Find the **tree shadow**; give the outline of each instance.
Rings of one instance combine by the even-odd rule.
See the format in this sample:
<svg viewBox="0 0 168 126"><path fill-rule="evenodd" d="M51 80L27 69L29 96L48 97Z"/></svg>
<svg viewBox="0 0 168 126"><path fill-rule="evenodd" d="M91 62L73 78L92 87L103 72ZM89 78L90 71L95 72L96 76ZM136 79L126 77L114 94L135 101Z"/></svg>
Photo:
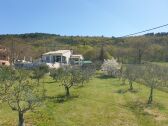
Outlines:
<svg viewBox="0 0 168 126"><path fill-rule="evenodd" d="M137 89L131 89L133 90L127 89L120 89L116 91L115 92L115 93L124 94L128 92L134 93L138 93L140 91Z"/></svg>
<svg viewBox="0 0 168 126"><path fill-rule="evenodd" d="M141 110L145 108L146 106L147 108L147 103L140 101L136 100L138 101L126 102L128 103L124 106L130 108L132 110L136 110L136 111L140 109Z"/></svg>
<svg viewBox="0 0 168 126"><path fill-rule="evenodd" d="M116 77L104 75L97 75L96 77L100 79L105 79L116 78Z"/></svg>
<svg viewBox="0 0 168 126"><path fill-rule="evenodd" d="M128 92L128 90L124 89L120 89L116 91L113 92L115 93L124 94Z"/></svg>
<svg viewBox="0 0 168 126"><path fill-rule="evenodd" d="M56 96L46 96L45 98L50 101L56 103L63 103L74 99L79 97L79 95L71 95L67 97L67 96L63 94L60 94Z"/></svg>
<svg viewBox="0 0 168 126"><path fill-rule="evenodd" d="M154 101L152 104L149 104L145 103L147 104L146 107L148 108L152 108L150 109L154 108L158 108L159 110L163 109L161 110L166 109L164 105L160 103Z"/></svg>
<svg viewBox="0 0 168 126"><path fill-rule="evenodd" d="M133 102L129 102L124 106L126 107L132 112L133 112L136 117L138 118L142 117L146 117L150 116L150 114L144 111L147 106L148 105L144 102L139 101L135 101Z"/></svg>
<svg viewBox="0 0 168 126"><path fill-rule="evenodd" d="M137 89L128 89L129 92L134 93L135 93L135 94L139 92L139 90Z"/></svg>
<svg viewBox="0 0 168 126"><path fill-rule="evenodd" d="M126 105L123 106L130 108L129 109L138 116L139 115L147 116L151 116L151 113L150 113L146 110L160 109L158 110L162 109L166 109L162 104L155 102L154 102L151 104L147 104L147 102L145 102L137 100L138 101L129 102L128 101Z"/></svg>
<svg viewBox="0 0 168 126"><path fill-rule="evenodd" d="M126 86L128 84L120 83L118 84L121 86Z"/></svg>
<svg viewBox="0 0 168 126"><path fill-rule="evenodd" d="M48 83L49 84L56 83L56 81L45 81L42 83Z"/></svg>

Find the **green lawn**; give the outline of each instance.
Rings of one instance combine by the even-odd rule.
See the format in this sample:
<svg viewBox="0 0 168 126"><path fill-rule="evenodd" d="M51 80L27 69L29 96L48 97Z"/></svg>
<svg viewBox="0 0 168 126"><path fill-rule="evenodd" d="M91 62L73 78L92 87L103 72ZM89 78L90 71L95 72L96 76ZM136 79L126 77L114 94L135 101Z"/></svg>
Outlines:
<svg viewBox="0 0 168 126"><path fill-rule="evenodd" d="M154 92L154 104L151 106L147 106L146 104L149 92L149 89L143 85L135 84L134 87L137 92L130 92L126 90L130 87L127 85L121 85L121 83L118 79L110 78L102 78L97 74L90 82L83 87L75 87L70 90L72 98L66 99L62 98L64 92L64 88L55 83L51 78L47 77L44 80L45 86L47 89L47 98L40 108L37 108L34 112L30 112L25 115L25 121L28 126L34 125L41 126L168 126L168 93L162 91L156 90ZM7 105L3 104L0 110L0 126L9 126L16 125L17 121L17 113L10 110Z"/></svg>

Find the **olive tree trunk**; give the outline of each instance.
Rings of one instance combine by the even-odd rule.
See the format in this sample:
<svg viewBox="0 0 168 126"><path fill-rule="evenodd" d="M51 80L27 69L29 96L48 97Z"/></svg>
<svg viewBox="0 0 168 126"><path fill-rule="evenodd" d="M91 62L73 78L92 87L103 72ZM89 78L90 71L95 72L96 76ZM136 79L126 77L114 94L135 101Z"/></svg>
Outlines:
<svg viewBox="0 0 168 126"><path fill-rule="evenodd" d="M151 104L153 100L153 86L151 86L150 95L149 94L148 104Z"/></svg>
<svg viewBox="0 0 168 126"><path fill-rule="evenodd" d="M133 90L133 86L132 81L129 82L130 88L128 89Z"/></svg>
<svg viewBox="0 0 168 126"><path fill-rule="evenodd" d="M23 112L18 112L19 119L18 126L24 126L24 119Z"/></svg>
<svg viewBox="0 0 168 126"><path fill-rule="evenodd" d="M67 98L68 97L70 96L69 87L67 85L65 88Z"/></svg>

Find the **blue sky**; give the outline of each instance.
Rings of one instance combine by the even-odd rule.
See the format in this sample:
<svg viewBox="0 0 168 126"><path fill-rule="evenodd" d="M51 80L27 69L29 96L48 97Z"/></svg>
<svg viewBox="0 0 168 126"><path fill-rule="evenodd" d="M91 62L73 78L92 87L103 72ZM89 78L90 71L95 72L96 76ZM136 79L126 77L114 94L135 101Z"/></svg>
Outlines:
<svg viewBox="0 0 168 126"><path fill-rule="evenodd" d="M100 36L102 35L107 36L115 36L117 37L126 35L132 33L147 29L168 23L168 0L0 0L0 34L14 34L38 32L47 33L51 33L65 35L79 35ZM168 26L154 31L152 32L168 32Z"/></svg>

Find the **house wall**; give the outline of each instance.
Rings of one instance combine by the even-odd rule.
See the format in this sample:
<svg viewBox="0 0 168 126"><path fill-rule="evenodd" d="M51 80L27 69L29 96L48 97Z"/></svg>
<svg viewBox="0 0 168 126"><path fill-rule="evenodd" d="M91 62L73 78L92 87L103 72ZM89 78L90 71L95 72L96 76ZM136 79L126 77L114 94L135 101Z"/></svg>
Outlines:
<svg viewBox="0 0 168 126"><path fill-rule="evenodd" d="M45 62L50 63L54 63L54 57L57 56L62 56L66 57L66 64L69 64L70 58L72 54L71 55L71 51L67 51L66 53L60 54L53 54L43 55L42 57L42 61ZM63 58L62 57L62 59L63 59Z"/></svg>
<svg viewBox="0 0 168 126"><path fill-rule="evenodd" d="M9 61L4 60L0 60L0 65L3 65L10 66L10 65Z"/></svg>
<svg viewBox="0 0 168 126"><path fill-rule="evenodd" d="M70 62L70 58L72 54L71 51L69 51L65 53L62 55L66 57L67 64L71 63Z"/></svg>
<svg viewBox="0 0 168 126"><path fill-rule="evenodd" d="M9 66L10 65L9 60L9 51L4 47L0 46L0 65L5 65Z"/></svg>

